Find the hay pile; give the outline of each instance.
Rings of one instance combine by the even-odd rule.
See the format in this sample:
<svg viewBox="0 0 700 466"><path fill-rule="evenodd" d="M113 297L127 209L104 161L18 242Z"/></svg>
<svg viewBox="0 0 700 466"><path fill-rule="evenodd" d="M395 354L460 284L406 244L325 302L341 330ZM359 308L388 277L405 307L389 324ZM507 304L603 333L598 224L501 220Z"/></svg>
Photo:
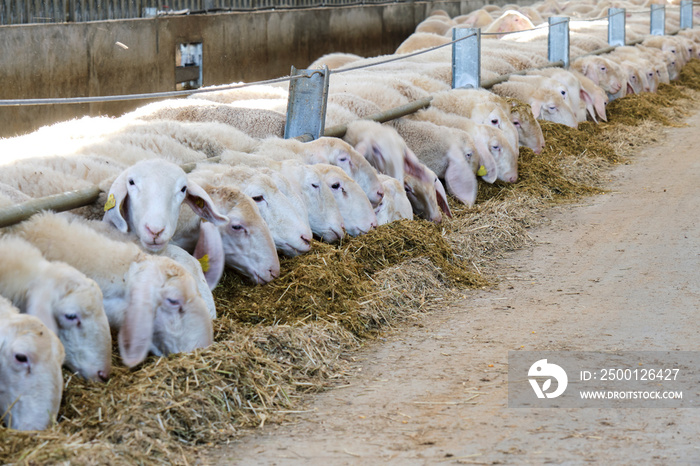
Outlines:
<svg viewBox="0 0 700 466"><path fill-rule="evenodd" d="M425 221L401 221L337 245L314 243L311 253L282 262L282 276L267 286L250 287L229 273L214 293L221 317L215 322L215 344L204 351L148 359L133 372L120 366L116 357L114 375L108 384L88 383L65 374L67 382L58 424L45 432L21 433L0 428L0 463L39 464L69 462L81 464L118 464L191 463L200 448L228 442L243 429L274 421L298 406L298 399L307 392L321 390L343 375L347 365L342 355L384 327L443 306L467 288L486 286L492 260L505 251L522 247L532 241L526 231L538 222L538 212L550 202L565 202L600 191L610 167L633 155L634 149L656 138L664 125L677 125L700 88L700 62L695 60L684 69L680 80L652 95L632 96L614 101L608 108L609 124L583 124L577 129L543 123L547 146L540 156L522 149L518 184L481 185L477 206L470 208L451 202L455 217L438 226Z"/></svg>

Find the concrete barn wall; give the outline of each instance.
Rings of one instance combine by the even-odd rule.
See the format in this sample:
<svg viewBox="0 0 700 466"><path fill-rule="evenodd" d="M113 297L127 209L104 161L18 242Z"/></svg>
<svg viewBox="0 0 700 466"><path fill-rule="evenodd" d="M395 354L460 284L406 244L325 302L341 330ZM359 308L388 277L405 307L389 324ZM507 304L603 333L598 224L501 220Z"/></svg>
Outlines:
<svg viewBox="0 0 700 466"><path fill-rule="evenodd" d="M347 52L368 56L391 53L432 10L443 9L453 16L470 12L486 3L506 4L506 1L486 2L478 0L440 2L413 2L378 5L274 11L229 13L76 23L6 26L0 27L0 74L3 78L0 88L0 99L100 96L157 92L174 90L176 49L179 43L203 42L203 86L243 81L250 82L288 75L292 65L302 69L324 53ZM29 132L43 125L86 115L119 115L150 101L140 100L123 102L12 107L0 107L0 136L7 137ZM532 1L516 2L528 5Z"/></svg>

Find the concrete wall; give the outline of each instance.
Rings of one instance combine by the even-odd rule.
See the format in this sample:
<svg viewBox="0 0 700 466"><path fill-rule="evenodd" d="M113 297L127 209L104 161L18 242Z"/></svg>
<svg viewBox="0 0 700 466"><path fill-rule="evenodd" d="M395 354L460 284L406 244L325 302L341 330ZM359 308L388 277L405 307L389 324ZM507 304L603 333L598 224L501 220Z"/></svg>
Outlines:
<svg viewBox="0 0 700 466"><path fill-rule="evenodd" d="M97 96L144 93L175 90L175 56L178 43L203 42L203 85L211 85L243 81L250 82L288 75L292 65L301 69L326 52L348 52L368 56L391 53L432 10L442 9L455 16L473 11L488 2L477 0L438 2L413 2L371 6L361 6L247 13L229 13L127 20L0 27L0 73L2 80L0 99ZM149 102L142 100L110 103L0 107L0 136L6 137L31 131L43 125L85 115L118 115ZM507 0L487 3L505 4ZM529 0L514 3L529 4ZM117 44L126 44L127 50Z"/></svg>

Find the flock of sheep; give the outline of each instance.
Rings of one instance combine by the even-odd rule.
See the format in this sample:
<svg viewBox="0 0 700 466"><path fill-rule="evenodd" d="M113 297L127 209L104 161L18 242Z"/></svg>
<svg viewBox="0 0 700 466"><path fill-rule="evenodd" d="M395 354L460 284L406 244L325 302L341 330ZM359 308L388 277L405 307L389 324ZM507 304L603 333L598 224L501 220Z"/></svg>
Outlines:
<svg viewBox="0 0 700 466"><path fill-rule="evenodd" d="M547 30L535 28L549 16L570 16L572 58L606 46L607 21L576 21L577 17L597 18L605 15L609 6L648 7L630 2L559 2L548 0L526 8L489 6L452 19L438 9L390 56L364 58L347 53L322 56L310 68L327 65L332 71L325 126L348 125L343 139L323 137L309 143L282 139L288 90L286 85L261 85L203 93L194 98L157 102L118 118L86 118L56 124L27 135L0 141L1 152L14 158L0 169L0 205L7 206L34 198L97 185L103 190L99 204L60 214L46 211L4 231L0 243L0 415L7 426L22 430L44 429L55 420L62 394L61 365L89 380L107 381L111 371L112 331L117 335L121 362L130 367L140 364L148 354L163 355L206 347L213 342L212 320L217 316L211 291L227 266L258 285L269 282L280 274L279 253L292 257L310 250L312 236L333 243L347 234L360 235L382 224L416 215L437 222L450 215L447 192L466 205L474 204L479 182L517 182L519 145L540 152L545 145L538 118L575 127L584 120L606 120L606 101L629 93L654 92L659 84L676 78L682 65L698 55L700 35L689 29L675 36L648 36L640 46L620 47L606 55L574 58L570 69L544 68L513 77L491 89L451 89L451 53L448 47L382 64L386 59L450 42L452 27L480 27L501 37L485 35L482 44L482 78L547 66ZM431 107L385 124L361 118L432 95ZM628 40L648 35L648 15L631 14L627 19ZM668 8L668 25L678 24L676 13Z"/></svg>

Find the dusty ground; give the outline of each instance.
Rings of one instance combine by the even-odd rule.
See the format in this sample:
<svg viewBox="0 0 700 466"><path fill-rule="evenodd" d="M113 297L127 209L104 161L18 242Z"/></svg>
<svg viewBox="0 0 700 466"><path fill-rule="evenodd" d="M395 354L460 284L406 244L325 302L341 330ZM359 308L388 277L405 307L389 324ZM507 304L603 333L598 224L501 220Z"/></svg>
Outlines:
<svg viewBox="0 0 700 466"><path fill-rule="evenodd" d="M558 463L647 464L700 463L700 409L507 409L507 351L512 350L698 350L700 287L700 113L688 120L689 127L670 129L664 143L636 156L631 165L623 165L611 173L610 193L548 210L549 223L532 231L537 246L513 253L499 265L504 278L495 289L468 293L466 300L422 319L420 324L392 331L381 341L373 342L357 354L355 372L340 387L316 396L283 426L268 426L214 454L210 461L223 464L427 464L446 463L489 464Z"/></svg>

